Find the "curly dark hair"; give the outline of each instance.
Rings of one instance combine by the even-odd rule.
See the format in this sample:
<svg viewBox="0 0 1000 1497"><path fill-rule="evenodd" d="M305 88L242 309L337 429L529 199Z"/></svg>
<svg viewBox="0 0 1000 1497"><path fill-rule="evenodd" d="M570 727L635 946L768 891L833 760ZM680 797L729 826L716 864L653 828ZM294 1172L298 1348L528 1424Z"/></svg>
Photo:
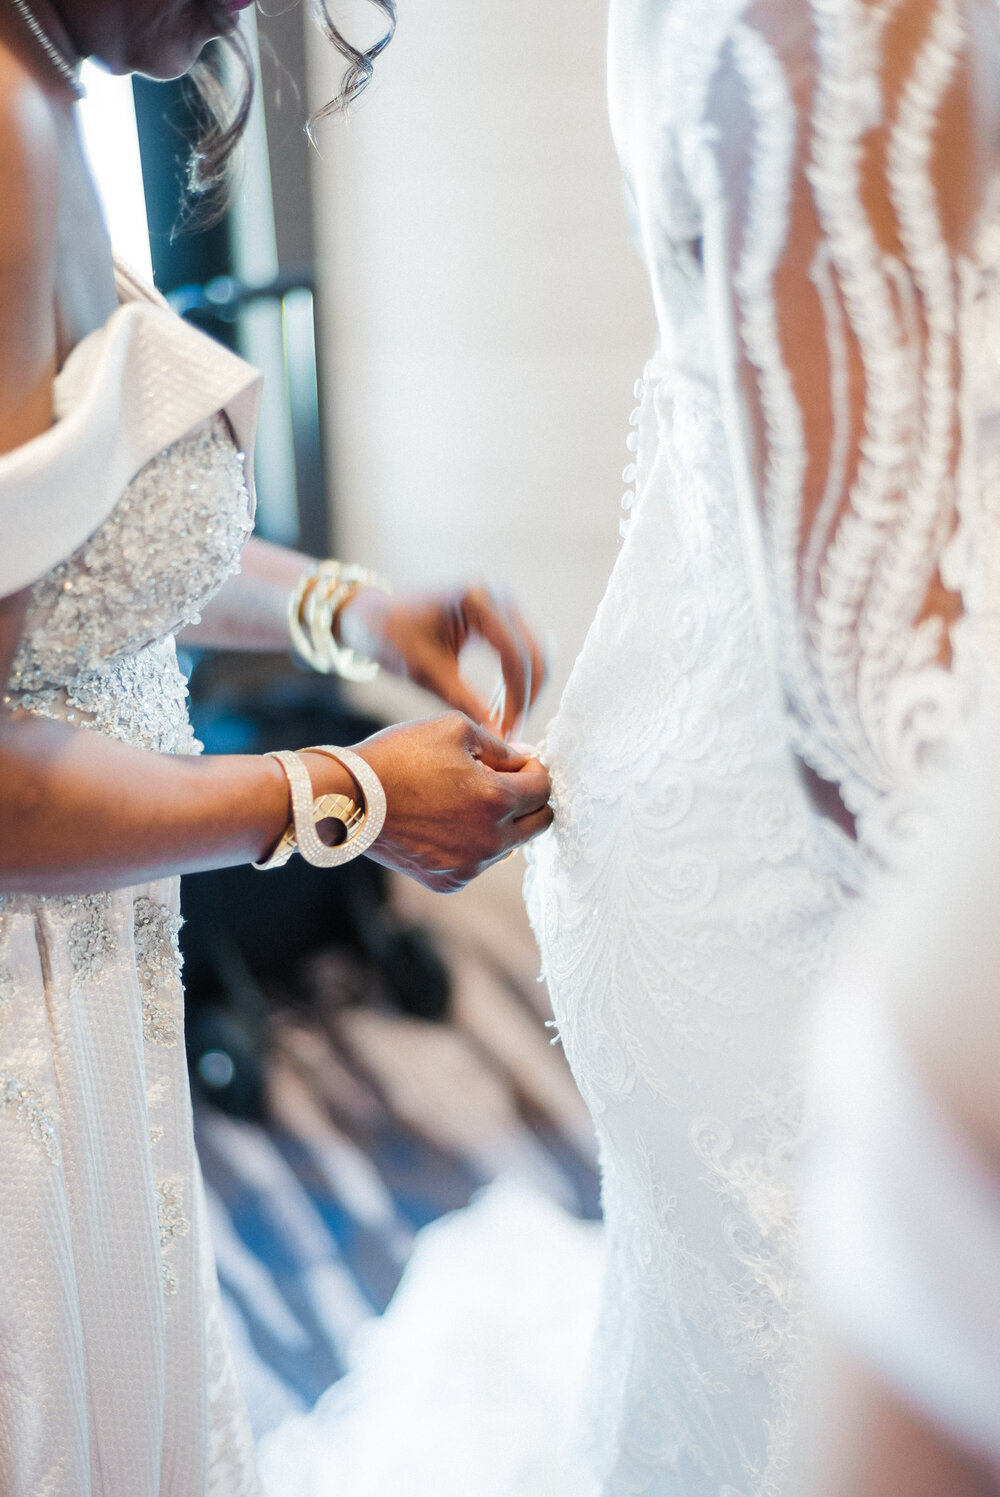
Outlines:
<svg viewBox="0 0 1000 1497"><path fill-rule="evenodd" d="M228 202L231 163L247 125L255 90L255 74L249 46L239 29L220 46L209 47L188 73L201 130L189 162L189 190L200 199L199 219L219 217ZM339 93L311 116L306 127L310 134L317 121L347 110L369 84L377 58L391 40L396 27L396 0L371 0L388 18L386 33L365 50L352 44L333 22L326 0L306 0L321 30L347 61ZM227 59L241 79L235 93L224 77Z"/></svg>

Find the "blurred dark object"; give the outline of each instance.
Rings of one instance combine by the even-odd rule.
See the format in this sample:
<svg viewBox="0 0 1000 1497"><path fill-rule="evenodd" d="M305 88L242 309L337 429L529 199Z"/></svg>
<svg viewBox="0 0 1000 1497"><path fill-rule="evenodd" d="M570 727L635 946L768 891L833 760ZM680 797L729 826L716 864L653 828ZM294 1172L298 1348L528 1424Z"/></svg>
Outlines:
<svg viewBox="0 0 1000 1497"><path fill-rule="evenodd" d="M193 1083L199 1092L238 1117L262 1118L265 1109L263 1071L271 992L296 1008L310 1010L315 1001L307 970L310 957L331 947L351 956L361 971L370 973L372 994L411 1015L438 1021L447 1015L450 986L447 970L427 930L400 921L387 905L388 879L384 869L365 857L333 870L317 870L296 856L284 869L263 873L245 866L186 876L182 881L187 1043ZM354 744L382 725L347 710L327 680L249 657L205 657L192 676L192 718L196 733L210 753L265 752L270 749L315 743Z"/></svg>
<svg viewBox="0 0 1000 1497"><path fill-rule="evenodd" d="M329 544L327 503L319 410L313 267L308 261L287 266L269 279L251 283L223 273L205 282L181 283L168 293L171 308L225 343L233 343L262 368L265 378L259 440L262 445L277 439L277 427L287 434L292 472L282 469L280 488L290 483L290 492L278 507L295 511L294 533L281 525L271 538L283 540L318 556L326 553ZM246 314L261 309L278 319L280 357L266 361L271 345L257 340L244 350ZM264 468L258 472L257 532L269 536L272 504L277 496L267 491L277 476Z"/></svg>

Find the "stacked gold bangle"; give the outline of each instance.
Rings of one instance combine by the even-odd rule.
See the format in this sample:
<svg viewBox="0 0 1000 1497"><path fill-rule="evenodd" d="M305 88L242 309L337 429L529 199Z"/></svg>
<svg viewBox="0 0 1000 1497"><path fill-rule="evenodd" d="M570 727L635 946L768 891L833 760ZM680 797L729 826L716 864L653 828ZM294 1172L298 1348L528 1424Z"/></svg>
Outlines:
<svg viewBox="0 0 1000 1497"><path fill-rule="evenodd" d="M363 809L347 796L329 794L314 799L309 773L298 752L279 750L267 755L279 761L289 783L292 814L291 822L269 858L252 866L263 871L283 866L297 849L312 866L327 868L340 866L367 851L381 832L386 817L386 797L379 778L364 759L349 749L325 745L299 751L324 754L342 765L356 782L363 801ZM329 846L322 842L315 829L316 823L329 818L341 819L345 827L345 838L338 846Z"/></svg>
<svg viewBox="0 0 1000 1497"><path fill-rule="evenodd" d="M357 657L352 649L339 643L336 636L337 619L343 608L360 588L373 586L382 591L389 591L388 585L374 573L365 568L331 559L319 562L305 572L288 598L288 625L293 644L299 655L314 669L323 674L334 673L349 681L364 682L373 680L379 671L378 662Z"/></svg>

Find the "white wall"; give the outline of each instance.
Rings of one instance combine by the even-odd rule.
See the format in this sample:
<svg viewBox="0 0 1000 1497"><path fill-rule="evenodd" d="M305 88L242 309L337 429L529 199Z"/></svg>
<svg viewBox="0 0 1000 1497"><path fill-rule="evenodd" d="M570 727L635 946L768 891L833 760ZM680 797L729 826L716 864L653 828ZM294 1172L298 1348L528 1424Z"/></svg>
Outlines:
<svg viewBox="0 0 1000 1497"><path fill-rule="evenodd" d="M605 0L401 0L398 35L377 66L376 80L347 123L324 124L314 168L327 428L339 552L385 571L399 586L434 584L473 574L508 581L541 634L554 635L559 647L552 680L528 733L540 731L581 643L616 551L627 425L633 384L651 347L652 325L642 272L627 241L617 170L605 118ZM340 62L314 31L310 56L312 105L336 92ZM371 6L351 12L371 29ZM405 711L414 704L389 698L386 705Z"/></svg>

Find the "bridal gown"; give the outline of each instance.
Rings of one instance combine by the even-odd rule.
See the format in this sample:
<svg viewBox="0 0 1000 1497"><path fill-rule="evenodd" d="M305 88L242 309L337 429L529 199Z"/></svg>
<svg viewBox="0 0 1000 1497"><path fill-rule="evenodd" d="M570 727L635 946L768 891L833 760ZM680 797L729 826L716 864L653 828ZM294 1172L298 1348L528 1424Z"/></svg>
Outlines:
<svg viewBox="0 0 1000 1497"><path fill-rule="evenodd" d="M250 1435L226 1342L192 1136L180 985L178 880L166 879L115 891L43 896L0 894L0 1235L0 1488L6 1497L250 1497L258 1491ZM121 271L119 311L72 352L55 385L56 425L0 460L0 594L32 585L26 625L6 690L9 707L62 720L159 753L196 753L172 637L234 571L253 516L244 459L253 435L258 381L255 371L192 329Z"/></svg>
<svg viewBox="0 0 1000 1497"><path fill-rule="evenodd" d="M622 549L544 746L555 784L556 824L535 849L526 889L563 1044L597 1127L602 1157L609 1266L583 1429L603 1497L774 1497L785 1491L806 1325L801 1301L789 1171L800 1125L794 1029L844 907L862 895L872 866L891 868L921 816L926 784L949 739L962 731L984 672L995 670L1000 456L1000 232L991 183L941 171L935 145L947 130L968 162L987 163L999 46L997 8L957 0L611 0L611 111L637 243L649 269L660 343L639 384ZM858 828L855 840L809 809L794 758L837 787ZM978 220L957 231L972 197Z"/></svg>

